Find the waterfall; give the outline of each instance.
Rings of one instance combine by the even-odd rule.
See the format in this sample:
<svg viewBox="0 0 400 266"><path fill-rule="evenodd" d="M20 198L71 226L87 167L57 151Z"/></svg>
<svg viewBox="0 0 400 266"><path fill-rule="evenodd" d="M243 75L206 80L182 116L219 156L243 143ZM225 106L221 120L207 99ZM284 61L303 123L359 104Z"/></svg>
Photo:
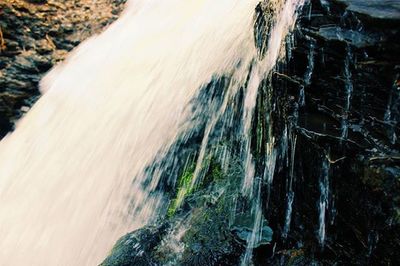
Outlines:
<svg viewBox="0 0 400 266"><path fill-rule="evenodd" d="M154 216L163 200L162 193L154 193L154 187L157 183L156 176L146 181L145 169L156 157L160 157L185 127L189 127L191 112L190 103L199 88L216 76L230 75L239 84L251 61L256 55L252 33L254 10L258 1L222 0L217 2L210 0L137 0L129 2L121 18L100 35L89 39L72 52L64 63L54 68L43 80L41 84L44 95L18 124L15 131L4 138L0 145L0 258L1 265L96 265L106 257L112 246L120 236L145 224Z"/></svg>
<svg viewBox="0 0 400 266"><path fill-rule="evenodd" d="M262 81L271 71L282 54L285 39L295 23L298 8L303 4L304 0L270 0L275 12L266 52L261 56L254 42L254 13L258 0L131 0L122 16L103 33L86 41L71 53L65 62L52 69L41 82L42 97L18 124L15 131L4 138L0 145L0 263L6 265L97 265L105 258L119 237L152 221L165 212L166 198L159 186L161 176L167 172L162 163L149 174L148 169L163 158L173 163L174 158L167 157L177 139L189 137L196 129L196 117L208 112L203 137L191 187L202 178L202 167L208 145L212 139L219 121L226 119L225 126L230 124L229 116L230 105L240 90L244 90L244 96L240 127L235 133L243 137L242 157L245 167L241 193L251 200L254 225L243 261L244 266L249 263L254 242L260 237L263 220L261 201L261 181L272 182L276 154L271 146L265 177L256 179L251 148L251 129L258 90ZM222 103L196 110L196 100L202 88L227 76ZM173 239L179 243L179 236Z"/></svg>

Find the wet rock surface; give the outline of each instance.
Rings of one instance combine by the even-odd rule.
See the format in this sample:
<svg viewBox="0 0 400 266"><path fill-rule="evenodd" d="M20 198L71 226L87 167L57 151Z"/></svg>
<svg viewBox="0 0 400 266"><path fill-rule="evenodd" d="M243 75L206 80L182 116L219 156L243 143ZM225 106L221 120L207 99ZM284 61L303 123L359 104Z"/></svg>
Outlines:
<svg viewBox="0 0 400 266"><path fill-rule="evenodd" d="M116 19L123 7L124 0L118 1L103 0L99 1L80 0L68 1L60 1L56 0L40 1L4 0L0 2L0 138L13 128L15 121L22 116L39 97L38 84L42 76L55 64L65 58L66 54L81 42L90 36L101 31L106 26Z"/></svg>
<svg viewBox="0 0 400 266"><path fill-rule="evenodd" d="M367 16L374 19L387 20L400 20L400 5L399 1L395 0L371 0L367 1L361 0L335 0L339 3L343 3L347 6L347 10L355 13Z"/></svg>
<svg viewBox="0 0 400 266"><path fill-rule="evenodd" d="M230 176L223 176L218 168L213 163L208 166L205 181L185 195L186 199L179 208L174 209L174 212L168 211L167 215L154 222L154 225L149 225L134 231L121 238L116 244L111 253L101 265L105 266L118 265L191 265L195 266L210 265L239 265L243 253L246 247L246 239L252 223L246 215L239 215L230 223L233 199L237 196L237 188L240 177L240 171L230 171ZM256 248L270 244L272 234L271 230L266 224L263 229L267 234L256 244ZM182 173L180 180L193 177L194 168L190 168ZM184 185L168 192L179 196L179 191L186 190Z"/></svg>
<svg viewBox="0 0 400 266"><path fill-rule="evenodd" d="M398 1L319 1L312 1L305 6L294 33L293 48L286 62L279 67L273 75L272 84L278 108L274 118L274 127L277 138L282 135L283 125L279 121L288 121L288 127L292 129L289 135L289 153L295 153L289 165L283 160L275 173L274 186L270 196L272 202L266 212L276 237L276 254L267 261L274 265L303 265L313 263L328 265L396 265L400 263L397 251L400 247L399 201L400 175L399 147L400 95L400 47L398 41L400 37ZM292 215L288 235L284 233L287 197L287 182L294 177L295 183ZM293 177L289 177L290 167L294 168Z"/></svg>

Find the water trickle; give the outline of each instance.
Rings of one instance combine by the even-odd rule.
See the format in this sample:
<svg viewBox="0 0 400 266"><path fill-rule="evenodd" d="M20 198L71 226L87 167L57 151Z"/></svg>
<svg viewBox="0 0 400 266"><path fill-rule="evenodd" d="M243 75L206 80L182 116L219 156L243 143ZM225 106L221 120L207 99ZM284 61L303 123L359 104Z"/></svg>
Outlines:
<svg viewBox="0 0 400 266"><path fill-rule="evenodd" d="M336 200L335 194L331 193L330 210L329 217L330 215L330 225L334 225L336 218L337 215Z"/></svg>
<svg viewBox="0 0 400 266"><path fill-rule="evenodd" d="M379 241L379 233L374 230L372 230L368 235L368 257L372 256L373 252L377 246Z"/></svg>
<svg viewBox="0 0 400 266"><path fill-rule="evenodd" d="M314 69L314 58L316 41L310 38L309 49L307 56L307 67L306 71L304 75L304 82L306 86L310 85Z"/></svg>
<svg viewBox="0 0 400 266"><path fill-rule="evenodd" d="M305 87L309 86L311 83L311 81L314 69L314 58L315 44L315 40L310 38L309 41L309 50L307 56L307 66L306 71L303 78L304 80L304 85L301 85L298 101L299 106L301 107L305 106L306 102L305 97Z"/></svg>
<svg viewBox="0 0 400 266"><path fill-rule="evenodd" d="M291 146L290 153L290 161L289 168L290 166L290 171L287 182L286 206L285 218L284 225L282 233L282 237L285 238L287 237L290 230L290 226L292 217L293 203L295 195L293 188L293 184L295 180L294 168L295 160L296 147L297 141L297 136L296 134L291 132L290 135L290 140L289 142Z"/></svg>
<svg viewBox="0 0 400 266"><path fill-rule="evenodd" d="M341 126L341 132L342 130L341 136L343 139L347 139L348 135L348 131L349 125L348 117L351 105L351 102L353 90L352 76L351 69L350 69L353 57L353 55L350 47L348 46L346 50L346 56L344 64L344 70L343 70L345 97L345 103L344 105Z"/></svg>
<svg viewBox="0 0 400 266"><path fill-rule="evenodd" d="M308 20L311 21L312 16L312 12L313 8L312 7L312 3L313 2L309 1L309 5L308 8L309 6L308 16Z"/></svg>
<svg viewBox="0 0 400 266"><path fill-rule="evenodd" d="M298 103L300 107L306 106L305 105L305 90L304 86L301 86L299 93Z"/></svg>
<svg viewBox="0 0 400 266"><path fill-rule="evenodd" d="M294 193L293 191L289 191L287 194L286 199L287 203L285 215L285 220L284 227L282 233L282 237L286 239L290 230L290 227L292 215L293 205L294 197Z"/></svg>
<svg viewBox="0 0 400 266"><path fill-rule="evenodd" d="M292 51L296 44L295 43L295 36L293 34L289 34L286 38L286 58L288 62L292 59L293 55L292 56Z"/></svg>
<svg viewBox="0 0 400 266"><path fill-rule="evenodd" d="M397 83L398 83L397 78L389 94L389 97L384 116L384 120L387 125L387 135L391 143L394 145L397 141L396 126L397 126L396 119L396 115L398 115L400 95L400 88Z"/></svg>
<svg viewBox="0 0 400 266"><path fill-rule="evenodd" d="M325 158L322 164L321 174L319 180L319 187L320 195L318 203L319 217L317 236L319 242L322 248L323 247L324 247L326 236L326 214L329 209L329 175L330 165L328 160L326 159Z"/></svg>

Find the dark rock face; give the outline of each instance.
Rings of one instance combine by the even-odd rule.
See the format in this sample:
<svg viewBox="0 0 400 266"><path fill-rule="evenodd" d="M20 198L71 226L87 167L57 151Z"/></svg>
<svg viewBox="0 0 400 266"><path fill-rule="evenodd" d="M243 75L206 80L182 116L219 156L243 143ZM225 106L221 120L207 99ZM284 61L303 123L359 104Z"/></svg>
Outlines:
<svg viewBox="0 0 400 266"><path fill-rule="evenodd" d="M153 227L150 226L126 235L122 237L118 241L113 249L110 256L100 265L103 266L123 266L146 265L156 265L155 255L152 253L157 244L161 241L161 239L166 232L165 226Z"/></svg>
<svg viewBox="0 0 400 266"><path fill-rule="evenodd" d="M288 121L292 132L289 138L290 153L295 154L288 167L293 167L295 183L292 216L288 233L284 232L287 196L287 184L290 171L282 160L275 174L274 185L270 197L272 201L266 212L275 234L277 246L275 256L268 261L272 264L287 264L302 265L317 261L323 264L398 265L400 261L397 251L400 247L399 201L400 173L399 150L400 92L399 81L400 47L398 41L400 37L398 1L311 1L305 8L294 33L295 43L287 62L281 65L273 76L274 97L280 114L274 116L275 130L278 139L283 127L278 121Z"/></svg>
<svg viewBox="0 0 400 266"><path fill-rule="evenodd" d="M15 121L39 98L38 84L42 76L55 64L65 58L66 54L82 41L97 32L117 18L118 13L122 10L124 1L111 1L106 0L93 2L89 1L60 1L56 0L42 1L24 1L20 0L12 1L0 1L0 139L12 129Z"/></svg>

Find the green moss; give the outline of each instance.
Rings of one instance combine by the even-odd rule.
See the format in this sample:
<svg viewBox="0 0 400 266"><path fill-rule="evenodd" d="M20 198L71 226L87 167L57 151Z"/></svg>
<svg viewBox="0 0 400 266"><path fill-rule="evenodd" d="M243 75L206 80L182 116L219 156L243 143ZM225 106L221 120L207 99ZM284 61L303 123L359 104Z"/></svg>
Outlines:
<svg viewBox="0 0 400 266"><path fill-rule="evenodd" d="M190 195L193 191L193 185L192 185L194 174L195 168L195 164L192 164L191 166L186 169L185 170L178 180L178 184L176 196L174 199L172 199L168 208L167 215L168 217L172 217L176 212L177 209L179 208L183 201L186 196Z"/></svg>
<svg viewBox="0 0 400 266"><path fill-rule="evenodd" d="M208 170L204 177L204 179L200 181L199 188L201 189L206 188L211 184L219 182L224 179L224 175L221 168L220 164L211 158L212 159L206 159L205 166L203 167L208 167Z"/></svg>
<svg viewBox="0 0 400 266"><path fill-rule="evenodd" d="M210 184L215 183L222 182L224 179L224 175L221 168L220 164L215 161L211 156L207 156L204 160L202 166L203 170L208 168L207 174L206 172L204 179L199 181L194 184L195 181L193 180L196 167L196 163L192 163L189 167L187 167L179 178L177 183L177 187L175 197L171 201L168 208L167 213L167 217L171 217L174 215L185 199L196 191L207 188Z"/></svg>

